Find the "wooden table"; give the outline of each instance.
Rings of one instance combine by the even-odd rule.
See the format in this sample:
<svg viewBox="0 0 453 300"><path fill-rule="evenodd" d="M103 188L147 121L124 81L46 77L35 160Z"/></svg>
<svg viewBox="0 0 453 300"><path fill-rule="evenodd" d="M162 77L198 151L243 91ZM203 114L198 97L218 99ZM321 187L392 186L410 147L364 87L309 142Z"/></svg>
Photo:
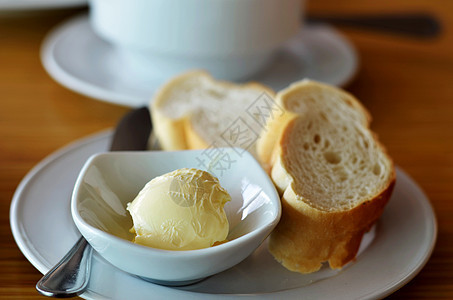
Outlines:
<svg viewBox="0 0 453 300"><path fill-rule="evenodd" d="M412 176L424 190L431 201L438 219L439 231L436 247L426 267L407 285L389 297L393 299L434 298L453 299L453 32L453 1L413 1L409 0L393 1L347 1L317 0L309 3L307 10L313 13L332 13L337 14L418 11L428 11L439 17L443 24L444 32L440 37L424 40L419 40L343 27L339 30L354 43L360 55L361 67L355 79L346 88L358 97L371 112L374 117L373 127L397 164ZM9 208L14 191L21 180L32 167L49 154L71 141L113 126L116 122L129 108L97 101L70 91L56 83L47 75L40 62L39 53L42 40L52 27L81 10L77 9L24 13L0 13L0 299L28 299L43 298L35 290L34 285L41 275L25 258L16 245L12 236L9 223Z"/></svg>

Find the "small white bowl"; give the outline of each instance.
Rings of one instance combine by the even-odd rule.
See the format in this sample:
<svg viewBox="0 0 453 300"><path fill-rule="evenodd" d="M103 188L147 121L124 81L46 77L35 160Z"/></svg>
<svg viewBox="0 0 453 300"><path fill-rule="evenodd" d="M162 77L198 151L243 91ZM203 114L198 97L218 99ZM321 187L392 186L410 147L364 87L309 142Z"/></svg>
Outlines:
<svg viewBox="0 0 453 300"><path fill-rule="evenodd" d="M233 148L217 148L215 149L167 152L161 151L133 152L111 152L94 155L85 164L77 180L72 198L71 206L72 216L78 229L96 251L112 264L122 270L160 284L174 285L189 284L232 267L246 258L262 243L278 223L281 213L280 199L270 179L255 159L245 150ZM232 200L224 206L230 225L228 242L217 246L198 250L180 251L161 250L132 243L133 235L128 231L132 226L132 218L126 210L126 204L133 200L146 183L155 177L180 168L196 168L209 171L218 178L221 184L231 194ZM213 152L222 153L213 160L208 159Z"/></svg>

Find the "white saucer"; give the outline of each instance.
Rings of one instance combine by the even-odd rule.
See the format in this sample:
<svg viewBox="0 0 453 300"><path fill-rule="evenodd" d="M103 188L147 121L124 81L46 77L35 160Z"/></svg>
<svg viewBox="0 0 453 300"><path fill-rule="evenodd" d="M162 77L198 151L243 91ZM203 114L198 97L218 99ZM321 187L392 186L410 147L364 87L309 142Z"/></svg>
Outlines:
<svg viewBox="0 0 453 300"><path fill-rule="evenodd" d="M64 8L77 7L87 5L87 0L0 0L0 10L8 11L11 10L32 10L45 9Z"/></svg>
<svg viewBox="0 0 453 300"><path fill-rule="evenodd" d="M44 40L41 51L41 60L48 73L58 82L70 89L93 98L113 103L135 107L146 105L158 86L169 78L142 78L140 74L124 65L114 47L101 39L94 33L90 26L88 16L83 15L74 18L57 27ZM307 24L297 36L286 44L277 55L275 61L265 70L249 79L261 82L276 90L280 90L292 82L305 78L309 78L340 86L348 82L356 72L358 65L358 58L355 50L349 42L330 26L324 25L311 26Z"/></svg>
<svg viewBox="0 0 453 300"><path fill-rule="evenodd" d="M157 299L182 299L243 298L257 296L264 299L372 299L385 297L411 280L427 262L433 249L437 234L437 226L434 213L428 199L412 179L398 168L396 186L392 197L376 227L374 238L368 248L359 255L356 261L337 274L326 268L317 273L304 275L288 271L278 264L268 252L265 243L248 258L233 268L209 278L197 284L181 288L164 287L147 282L117 269L108 263L95 253L89 288L81 297L89 299L149 299L150 295ZM71 248L80 235L73 223L70 213L70 197L75 180L81 167L90 155L106 150L111 138L111 132L105 132L76 142L56 152L45 159L29 172L17 188L10 209L10 219L13 235L19 247L26 257L40 272L45 273Z"/></svg>

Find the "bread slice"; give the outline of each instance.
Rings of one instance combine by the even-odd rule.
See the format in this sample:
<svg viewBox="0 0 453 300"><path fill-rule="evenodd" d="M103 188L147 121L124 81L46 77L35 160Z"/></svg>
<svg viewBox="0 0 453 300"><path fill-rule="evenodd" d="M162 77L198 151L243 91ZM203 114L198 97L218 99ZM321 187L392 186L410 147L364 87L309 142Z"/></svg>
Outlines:
<svg viewBox="0 0 453 300"><path fill-rule="evenodd" d="M272 163L272 156L277 146L277 142L290 121L303 115L308 114L322 115L324 117L328 114L335 114L345 119L349 119L368 127L371 121L371 117L369 113L355 97L339 88L306 79L299 82L294 83L284 90L280 91L275 98L275 105L286 112L274 118L270 118L267 123L266 128L257 143L257 150L260 160L267 165Z"/></svg>
<svg viewBox="0 0 453 300"><path fill-rule="evenodd" d="M275 97L273 90L256 83L238 84L222 81L216 81L208 73L201 71L194 71L180 75L169 82L157 92L151 103L151 110L154 132L158 139L162 149L167 150L200 149L211 147L238 147L246 149L255 155L255 143L264 124L252 119L248 111L251 105L264 95ZM228 138L228 130L241 130L240 138Z"/></svg>
<svg viewBox="0 0 453 300"><path fill-rule="evenodd" d="M258 155L269 168L273 180L282 196L282 215L281 220L270 237L269 248L274 257L290 270L307 273L319 270L323 262L329 262L331 268L340 268L356 256L363 234L369 230L382 213L385 205L389 199L395 182L395 173L392 161L369 128L370 116L364 107L351 95L337 88L312 81L305 80L294 84L277 95L277 104L287 111L281 116L270 121L257 145Z"/></svg>

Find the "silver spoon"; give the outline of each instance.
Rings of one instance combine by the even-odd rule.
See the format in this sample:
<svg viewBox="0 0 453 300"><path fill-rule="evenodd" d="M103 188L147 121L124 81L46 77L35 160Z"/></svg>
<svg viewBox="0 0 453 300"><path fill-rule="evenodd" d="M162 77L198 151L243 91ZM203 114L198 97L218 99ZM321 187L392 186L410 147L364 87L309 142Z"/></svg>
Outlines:
<svg viewBox="0 0 453 300"><path fill-rule="evenodd" d="M50 270L40 279L36 285L36 289L43 295L51 297L73 297L79 295L85 291L89 281L92 256L92 248L82 236L60 262ZM143 108L132 110L121 119L116 128L114 134L109 151L138 151L147 149L147 145L151 130L151 125L150 114L148 108L144 107Z"/></svg>
<svg viewBox="0 0 453 300"><path fill-rule="evenodd" d="M78 295L86 289L89 279L91 267L92 248L82 236L71 249L63 258L60 262L56 265L37 282L36 289L43 295L51 297L73 297Z"/></svg>

